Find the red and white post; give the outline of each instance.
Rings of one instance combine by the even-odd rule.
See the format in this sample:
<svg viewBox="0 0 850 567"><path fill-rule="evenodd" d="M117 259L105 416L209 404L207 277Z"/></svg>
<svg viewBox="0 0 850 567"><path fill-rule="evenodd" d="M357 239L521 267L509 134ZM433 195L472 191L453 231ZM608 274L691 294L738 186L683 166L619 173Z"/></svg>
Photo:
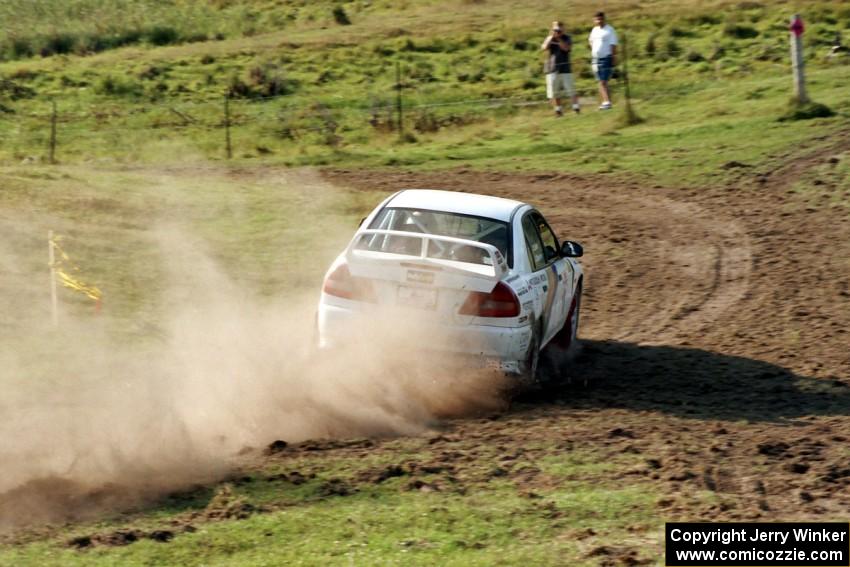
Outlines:
<svg viewBox="0 0 850 567"><path fill-rule="evenodd" d="M798 103L803 104L809 102L805 84L803 50L802 43L802 35L804 31L804 25L802 19L799 14L794 14L791 18L791 22L789 27L790 35L791 54L794 88L794 95Z"/></svg>

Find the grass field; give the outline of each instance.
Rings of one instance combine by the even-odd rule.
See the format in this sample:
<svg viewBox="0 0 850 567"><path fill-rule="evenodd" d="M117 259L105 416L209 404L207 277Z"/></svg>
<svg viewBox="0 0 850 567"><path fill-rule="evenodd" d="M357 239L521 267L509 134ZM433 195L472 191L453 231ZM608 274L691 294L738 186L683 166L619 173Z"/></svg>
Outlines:
<svg viewBox="0 0 850 567"><path fill-rule="evenodd" d="M389 458L354 456L329 461L321 457L286 458L278 465L216 488L217 495L203 490L189 500L121 522L122 529L148 533L167 525L177 537L166 545L151 539L126 547L96 548L81 551L65 544L76 536L111 531L113 524L108 521L70 529L38 543L2 552L0 562L12 565L312 565L324 564L389 565L514 565L527 562L538 564L595 564L595 560L581 561L592 545L577 541L575 536L591 520L596 531L616 540L634 540L622 526L652 526L653 493L633 486L619 487L597 481L603 474L633 461L627 457L602 464L594 455L570 454L565 458L552 458L543 462L526 461L525 466L541 467L552 478L553 490L531 496L518 494L513 482L500 481L484 463L497 456L481 454L482 467L473 474L475 485L468 490L444 486L433 491L410 487L406 473L366 488L352 481L396 463ZM198 530L184 533L192 510L220 506L235 508L248 502L258 511L242 520L198 524ZM426 462L438 454L418 439L383 443L380 450L395 459ZM295 471L317 476L295 485L280 474ZM640 543L656 547L661 534L653 533ZM547 514L563 517L562 521L540 523ZM426 488L436 477L423 476Z"/></svg>
<svg viewBox="0 0 850 567"><path fill-rule="evenodd" d="M189 2L150 10L151 26L165 17L182 22L198 20L207 35L220 35L225 39L156 46L147 41L128 47L11 60L0 64L3 143L0 158L8 162L44 160L49 142L51 101L58 105L58 160L71 163L92 161L180 163L223 159L225 152L223 94L231 92L232 149L237 160L288 165L345 165L439 167L466 165L507 168L660 173L668 180L698 180L724 162L787 147L808 136L807 128L833 129L844 124L850 110L842 89L848 78L850 56L826 58L835 37L850 24L850 12L827 2L807 2L793 6L807 17L807 55L811 95L834 110L838 117L801 126L775 122L786 112L790 93L786 23L790 6L772 3L661 3L646 9L611 6L612 21L629 42L631 80L637 112L647 122L632 128L620 128L620 115L595 116L595 93L584 39L593 5L582 2L561 16L576 36L575 68L587 115L555 122L544 109L538 45L551 14L559 14L557 4L540 0L515 13L510 2L483 2L411 2L401 14L385 3L307 3L302 6L232 2ZM45 12L38 16L14 3L7 6L11 20L24 23L6 28L6 41L25 35L27 18L64 22L70 33L89 24L96 10L103 29L128 30L148 3L140 0L123 12L108 4L42 2ZM401 64L407 138L401 142L395 127L395 63ZM507 97L535 103L530 106L497 105L485 101ZM713 160L688 159L694 148L712 147ZM336 7L350 15L350 25L337 23L332 14ZM652 153L660 154L668 171L658 171ZM755 139L739 135L750 131L771 132ZM735 18L717 15L735 4ZM241 17L257 23L249 34ZM613 83L621 101L622 80ZM677 154L678 160L663 159L668 152Z"/></svg>
<svg viewBox="0 0 850 567"><path fill-rule="evenodd" d="M20 330L48 320L46 231L57 231L84 277L104 291L103 319L120 341L140 350L158 341L169 307L164 300L169 249L155 238L160 228L177 226L199 243L248 299L315 291L327 263L385 190L345 191L323 180L317 171L324 167L429 171L453 169L532 173L567 172L614 185L625 181L676 188L733 187L742 171L773 172L801 150L826 147L850 126L850 57L825 58L836 33L850 34L850 7L820 0L789 2L607 2L612 23L629 37L635 109L645 122L625 128L619 111L598 113L583 40L597 3L548 1L466 0L295 2L225 0L156 2L13 0L0 5L0 271L0 340L23 353L30 345ZM572 450L565 440L532 440L537 425L516 414L507 424L529 453L512 455L512 469L535 468L542 479L532 490L500 471L506 440L473 439L465 444L425 437L353 442L332 452L301 446L246 466L220 483L172 494L129 513L40 528L0 540L0 566L96 565L597 565L620 544L640 551L630 559L656 565L664 544L657 486L625 474L645 461L631 453L613 454L605 447ZM586 112L556 120L544 104L538 45L555 16L565 20L577 39L576 67ZM835 116L809 120L779 121L788 110L791 82L787 61L787 16L797 10L807 19L809 93ZM848 207L850 197L847 151L796 178L788 190L806 206ZM408 138L402 141L391 123L396 61L402 66ZM64 318L96 321L90 300L60 289ZM51 100L58 104L58 165L46 165ZM231 92L233 160L224 160L223 96ZM723 504L717 492L698 489L687 495L691 506ZM532 102L527 107L468 102L505 97ZM431 463L434 472L415 470L410 463ZM622 100L622 82L615 82L616 104Z"/></svg>

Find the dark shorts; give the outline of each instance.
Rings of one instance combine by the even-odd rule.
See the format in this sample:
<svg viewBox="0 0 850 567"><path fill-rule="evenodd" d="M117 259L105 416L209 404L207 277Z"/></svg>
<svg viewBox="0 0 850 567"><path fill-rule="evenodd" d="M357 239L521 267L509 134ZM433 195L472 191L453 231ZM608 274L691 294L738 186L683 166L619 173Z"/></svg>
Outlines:
<svg viewBox="0 0 850 567"><path fill-rule="evenodd" d="M598 81L608 81L611 77L613 68L612 61L613 57L609 56L604 58L594 59L592 62L592 68Z"/></svg>

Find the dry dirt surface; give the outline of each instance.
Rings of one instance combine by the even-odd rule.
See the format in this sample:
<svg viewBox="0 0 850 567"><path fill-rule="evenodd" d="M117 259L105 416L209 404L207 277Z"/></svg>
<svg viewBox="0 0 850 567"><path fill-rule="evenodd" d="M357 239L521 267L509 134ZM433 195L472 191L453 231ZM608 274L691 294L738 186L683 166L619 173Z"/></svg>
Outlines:
<svg viewBox="0 0 850 567"><path fill-rule="evenodd" d="M669 520L779 520L842 517L850 505L850 233L850 208L817 204L791 191L793 181L809 168L827 163L830 157L850 147L850 140L843 138L776 169L740 168L737 181L721 188L680 189L559 174L523 175L458 170L432 173L333 171L325 174L334 183L356 189L434 188L485 193L532 202L546 215L558 235L584 244L586 277L581 326L584 347L573 366L571 383L520 398L503 414L487 419L454 420L432 444L447 446L445 461L433 465L451 470L453 478L463 477L464 463L484 459L527 491L546 486L548 479L531 469L514 470L510 463L519 450L525 459L541 457L524 449L542 438L562 440L564 448L611 455L631 454L639 464L599 480L649 484L662 496L657 503L659 516ZM697 497L710 490L717 498Z"/></svg>
<svg viewBox="0 0 850 567"><path fill-rule="evenodd" d="M362 486L401 477L406 490L473 492L495 478L511 480L520 492L539 503L541 518L556 521L560 511L540 495L557 488L560 481L532 464L553 452L583 454L598 462L627 458L629 465L590 473L577 480L644 487L657 496L656 515L666 520L774 520L846 518L850 499L850 209L792 191L794 181L811 168L829 166L832 156L850 149L850 137L790 159L783 168L729 166L738 178L726 186L684 189L656 186L644 182L554 174L522 175L461 169L430 173L331 170L322 173L330 183L352 190L395 190L406 187L462 190L530 201L542 211L560 236L584 244L586 275L581 323L582 348L571 367L568 381L515 399L506 410L448 420L432 435L416 440L428 456L422 463L396 454L393 444L380 439L274 442L261 454L251 450L232 484L257 480L269 466L295 466L305 454L317 461L379 453L392 465L352 472L351 478L326 480L318 497L334 497L357 493ZM74 538L67 545L81 549L98 545L123 545L144 539L166 541L202 522L245 517L275 509L255 507L233 496L224 484L205 510L189 512L157 530L124 529ZM110 500L115 490L81 494L77 486L52 484L1 495L0 510L33 505L32 494L72 502ZM600 546L591 555L639 565L632 549ZM266 479L300 485L322 472L305 467ZM572 534L577 539L595 539L593 529Z"/></svg>

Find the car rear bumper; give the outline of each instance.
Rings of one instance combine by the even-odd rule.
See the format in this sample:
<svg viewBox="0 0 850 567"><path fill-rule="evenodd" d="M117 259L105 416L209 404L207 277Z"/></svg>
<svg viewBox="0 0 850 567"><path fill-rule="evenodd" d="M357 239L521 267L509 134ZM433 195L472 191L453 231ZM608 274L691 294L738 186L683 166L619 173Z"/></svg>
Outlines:
<svg viewBox="0 0 850 567"><path fill-rule="evenodd" d="M511 374L521 374L532 336L532 328L528 325L520 327L505 327L486 325L458 325L436 322L425 324L418 321L416 331L404 328L407 322L402 320L397 332L410 334L420 350L443 353L472 366L491 368ZM320 302L317 315L317 341L319 349L330 349L343 344L349 345L361 338L364 327L369 324L369 312Z"/></svg>

